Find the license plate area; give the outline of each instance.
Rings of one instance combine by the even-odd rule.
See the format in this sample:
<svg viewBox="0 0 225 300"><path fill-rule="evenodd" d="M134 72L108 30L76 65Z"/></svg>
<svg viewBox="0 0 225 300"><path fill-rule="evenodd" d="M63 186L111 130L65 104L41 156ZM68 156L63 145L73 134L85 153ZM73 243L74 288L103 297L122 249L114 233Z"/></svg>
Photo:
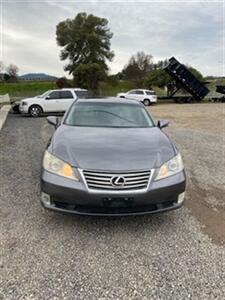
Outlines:
<svg viewBox="0 0 225 300"><path fill-rule="evenodd" d="M103 203L103 205L106 207L131 207L134 201L134 198L132 197L104 197L103 199L102 197Z"/></svg>

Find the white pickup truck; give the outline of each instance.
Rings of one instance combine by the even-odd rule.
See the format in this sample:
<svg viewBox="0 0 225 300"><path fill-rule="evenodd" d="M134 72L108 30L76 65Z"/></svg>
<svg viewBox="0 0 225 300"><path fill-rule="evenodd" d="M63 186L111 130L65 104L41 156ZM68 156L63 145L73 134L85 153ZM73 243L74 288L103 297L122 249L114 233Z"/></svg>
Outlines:
<svg viewBox="0 0 225 300"><path fill-rule="evenodd" d="M39 96L28 98L21 100L19 107L20 114L28 114L34 117L39 117L42 113L55 112L63 112L67 110L73 102L75 100L79 98L87 98L87 90L78 88L63 88L65 89L50 90Z"/></svg>

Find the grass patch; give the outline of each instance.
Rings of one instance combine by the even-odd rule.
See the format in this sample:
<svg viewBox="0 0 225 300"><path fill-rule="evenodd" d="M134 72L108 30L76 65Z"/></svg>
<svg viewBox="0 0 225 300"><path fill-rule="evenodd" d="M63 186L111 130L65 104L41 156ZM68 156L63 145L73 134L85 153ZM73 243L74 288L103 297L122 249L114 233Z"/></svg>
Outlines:
<svg viewBox="0 0 225 300"><path fill-rule="evenodd" d="M120 81L115 83L111 82L101 82L100 85L100 95L103 96L115 96L119 93L122 92L126 92L133 89L137 89L137 88L134 83L127 81ZM155 91L158 96L164 96L166 95L166 91L165 90L158 87L153 87L152 89Z"/></svg>
<svg viewBox="0 0 225 300"><path fill-rule="evenodd" d="M48 90L55 89L57 88L55 82L18 82L16 83L0 83L0 94L9 94L11 100L14 101L19 100L26 97L30 97L42 94L43 93ZM125 92L136 87L134 85L132 82L126 81L122 81L120 82L101 82L100 85L100 95L103 96L116 96L117 93L121 92Z"/></svg>
<svg viewBox="0 0 225 300"><path fill-rule="evenodd" d="M56 84L53 82L19 82L15 83L0 83L0 94L4 95L5 94L9 94L10 98L20 98L34 96L41 94L48 90L56 88Z"/></svg>
<svg viewBox="0 0 225 300"><path fill-rule="evenodd" d="M103 96L115 96L119 93L121 92L125 92L129 90L134 89L135 87L133 83L128 81L121 81L117 82L101 82L100 85L100 95Z"/></svg>
<svg viewBox="0 0 225 300"><path fill-rule="evenodd" d="M57 88L55 82L26 82L22 81L15 83L6 83L0 82L0 95L9 94L10 98L12 102L20 100L23 98L39 95L43 93L48 90L55 89ZM100 82L100 96L115 96L121 92L125 92L129 90L137 88L133 82L127 81L113 81ZM216 91L216 85L225 85L225 79L215 80L210 82L207 86L210 90L209 95L205 98L210 98L216 94L215 89ZM166 92L164 89L157 87L153 87L153 89L159 97L162 96L166 96ZM209 99L205 99L206 101Z"/></svg>

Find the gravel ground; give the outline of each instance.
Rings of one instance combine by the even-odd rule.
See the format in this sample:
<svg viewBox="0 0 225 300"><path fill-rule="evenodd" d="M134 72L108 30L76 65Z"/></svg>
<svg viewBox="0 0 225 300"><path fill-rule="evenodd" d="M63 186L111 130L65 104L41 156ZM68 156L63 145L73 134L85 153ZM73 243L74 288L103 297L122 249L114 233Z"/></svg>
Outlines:
<svg viewBox="0 0 225 300"><path fill-rule="evenodd" d="M53 129L46 123L45 118L33 119L10 115L0 135L0 242L0 299L103 299L225 299L225 250L223 244L225 240L223 223L224 219L224 162L222 156L224 148L223 139L224 130L219 133L200 130L191 123L191 111L199 110L199 121L212 114L213 110L209 105L194 106L159 105L150 109L155 117L166 117L169 109L173 123L167 131L177 144L183 154L187 170L188 180L187 198L185 206L179 210L159 215L116 218L74 216L45 211L41 206L39 200L39 182L41 155ZM218 114L223 113L224 105L216 104L212 107L218 110ZM185 123L181 113L187 115L189 110L189 117ZM218 117L214 117L218 123L213 125L221 129ZM208 222L208 214L215 221ZM215 222L219 228L216 232ZM206 214L201 213L202 208Z"/></svg>
<svg viewBox="0 0 225 300"><path fill-rule="evenodd" d="M173 139L181 151L184 159L188 178L188 185L186 206L190 209L192 213L200 222L202 226L202 230L208 234L217 244L225 245L225 199L224 195L225 189L225 178L224 174L225 166L225 104L219 103L220 104L207 103L209 104L181 105L160 105L150 108L150 110L156 119L161 118L167 118L172 123L166 131Z"/></svg>

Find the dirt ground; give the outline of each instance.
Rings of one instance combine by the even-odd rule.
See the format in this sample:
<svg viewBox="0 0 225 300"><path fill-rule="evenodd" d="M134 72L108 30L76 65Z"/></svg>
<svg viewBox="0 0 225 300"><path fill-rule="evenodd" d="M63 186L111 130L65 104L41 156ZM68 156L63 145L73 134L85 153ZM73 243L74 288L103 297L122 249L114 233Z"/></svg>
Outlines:
<svg viewBox="0 0 225 300"><path fill-rule="evenodd" d="M166 132L173 137L176 142L180 147L186 163L186 168L188 180L187 195L188 200L184 203L191 211L194 216L198 219L202 226L202 230L216 243L225 245L225 152L225 104L219 103L208 103L206 104L163 104L150 107L149 110L155 119L169 119L170 125ZM186 146L182 143L186 140ZM198 179L196 172L200 176ZM216 172L216 176L211 176Z"/></svg>

